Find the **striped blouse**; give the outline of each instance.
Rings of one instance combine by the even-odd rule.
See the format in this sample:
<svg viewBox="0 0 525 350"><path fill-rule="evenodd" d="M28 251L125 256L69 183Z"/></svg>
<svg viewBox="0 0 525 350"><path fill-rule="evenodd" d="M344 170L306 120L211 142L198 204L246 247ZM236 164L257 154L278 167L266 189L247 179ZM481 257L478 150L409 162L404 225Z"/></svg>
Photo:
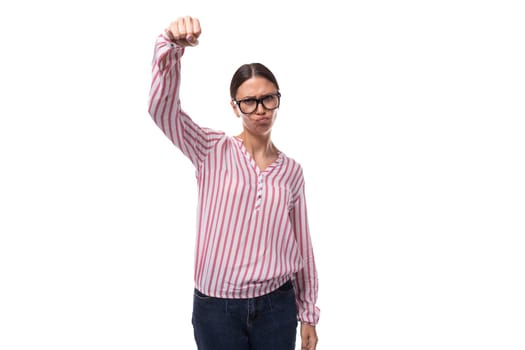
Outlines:
<svg viewBox="0 0 525 350"><path fill-rule="evenodd" d="M176 45L161 35L157 38L152 69L152 81L149 100L149 112L154 121L167 136L195 166L198 191L197 226L194 273L195 287L206 295L222 298L251 298L270 293L291 278L294 285L299 321L316 325L319 318L319 310L316 306L318 282L308 224L303 175L301 165L280 151L276 160L262 172L239 138L227 136L222 132L198 126L181 108L179 96L180 78L180 61L185 49Z"/></svg>

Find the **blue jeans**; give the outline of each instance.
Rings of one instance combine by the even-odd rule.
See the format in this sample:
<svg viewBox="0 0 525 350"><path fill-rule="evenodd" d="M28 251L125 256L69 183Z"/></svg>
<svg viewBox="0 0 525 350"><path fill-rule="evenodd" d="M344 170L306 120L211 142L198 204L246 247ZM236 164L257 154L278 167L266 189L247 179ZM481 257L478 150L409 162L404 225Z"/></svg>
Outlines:
<svg viewBox="0 0 525 350"><path fill-rule="evenodd" d="M192 321L195 339L199 350L295 350L297 319L297 313L295 301L295 295L292 283L289 281L278 289L266 295L254 298L242 299L226 299L209 297L194 289L194 296Z"/></svg>

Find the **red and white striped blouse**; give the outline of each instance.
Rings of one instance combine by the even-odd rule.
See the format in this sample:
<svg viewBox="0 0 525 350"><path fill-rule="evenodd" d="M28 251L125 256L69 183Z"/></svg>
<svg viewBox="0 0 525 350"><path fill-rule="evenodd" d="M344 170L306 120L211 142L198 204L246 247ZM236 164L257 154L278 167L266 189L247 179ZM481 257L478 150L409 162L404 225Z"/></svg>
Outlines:
<svg viewBox="0 0 525 350"><path fill-rule="evenodd" d="M261 171L245 148L241 140L235 137L227 136L222 132L200 127L181 109L179 96L180 78L180 61L185 49L176 45L160 34L156 42L152 71L153 78L150 93L149 112L155 122L166 135L191 161L195 167L198 186L197 230L195 260L195 287L206 295L222 298L253 298L273 291L289 279L294 282L299 321L316 325L319 318L319 310L316 306L318 286L317 274L309 231L302 169L298 163L281 152L272 165Z"/></svg>

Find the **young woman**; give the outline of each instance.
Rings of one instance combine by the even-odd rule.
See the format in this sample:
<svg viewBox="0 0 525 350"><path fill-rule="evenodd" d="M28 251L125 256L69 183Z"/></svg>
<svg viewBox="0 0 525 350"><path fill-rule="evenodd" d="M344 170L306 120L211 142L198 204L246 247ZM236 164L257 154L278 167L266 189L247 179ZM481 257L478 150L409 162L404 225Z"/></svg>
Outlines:
<svg viewBox="0 0 525 350"><path fill-rule="evenodd" d="M315 349L317 342L316 325L319 318L319 310L316 305L318 281L308 224L302 167L278 149L271 140L271 133L280 103L279 85L272 72L260 63L245 64L236 71L231 81L230 91L232 111L242 122L242 132L236 136L228 136L221 132L199 126L182 110L179 95L181 58L186 48L196 46L201 32L199 19L185 16L172 22L156 42L152 73L149 112L155 122L172 142L188 157L195 167L198 186L198 215L194 274L195 282L193 313L192 317L195 339L199 349L235 349L295 350L297 320L301 322L302 349Z"/></svg>

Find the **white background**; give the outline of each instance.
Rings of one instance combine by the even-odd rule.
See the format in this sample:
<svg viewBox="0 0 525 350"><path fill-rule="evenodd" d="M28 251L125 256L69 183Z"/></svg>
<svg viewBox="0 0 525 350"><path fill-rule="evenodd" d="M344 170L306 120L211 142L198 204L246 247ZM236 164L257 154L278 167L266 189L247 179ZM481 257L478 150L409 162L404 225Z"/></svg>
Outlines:
<svg viewBox="0 0 525 350"><path fill-rule="evenodd" d="M0 12L0 350L31 349L194 349L191 313L196 189L192 165L163 135L146 113L154 39L174 17L192 15L200 18L203 30L199 47L188 49L183 59L182 99L185 110L202 125L237 134L241 127L229 107L229 83L234 70L243 63L261 61L274 70L284 97L272 138L278 147L304 165L311 230L320 278L319 349L506 349L525 349L525 136L525 49L525 13L516 1L273 1L163 1L121 2L100 1L3 1Z"/></svg>

